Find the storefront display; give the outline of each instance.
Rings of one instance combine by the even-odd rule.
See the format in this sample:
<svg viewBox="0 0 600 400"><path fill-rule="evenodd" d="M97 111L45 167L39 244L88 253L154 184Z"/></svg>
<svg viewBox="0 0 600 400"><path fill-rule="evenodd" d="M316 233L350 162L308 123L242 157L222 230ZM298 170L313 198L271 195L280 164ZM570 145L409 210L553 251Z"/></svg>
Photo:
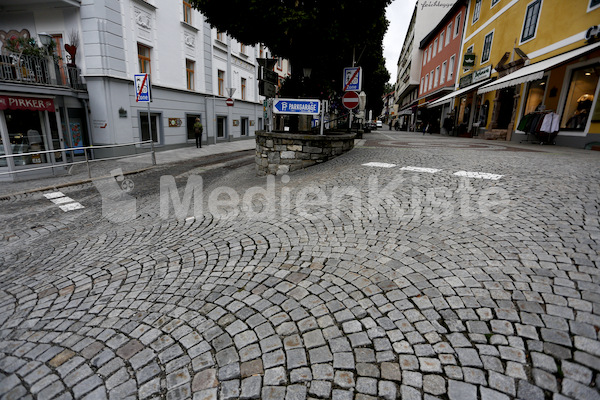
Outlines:
<svg viewBox="0 0 600 400"><path fill-rule="evenodd" d="M572 72L560 127L563 129L573 131L584 131L590 116L593 102L600 74L600 64L595 65L573 70Z"/></svg>

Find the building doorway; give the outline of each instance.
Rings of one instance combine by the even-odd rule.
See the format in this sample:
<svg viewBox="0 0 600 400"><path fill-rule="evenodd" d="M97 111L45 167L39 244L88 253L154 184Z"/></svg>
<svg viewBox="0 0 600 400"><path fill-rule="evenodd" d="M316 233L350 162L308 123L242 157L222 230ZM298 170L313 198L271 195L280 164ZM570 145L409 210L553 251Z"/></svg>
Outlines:
<svg viewBox="0 0 600 400"><path fill-rule="evenodd" d="M498 98L499 108L496 124L496 129L507 129L512 120L513 114L514 102L515 88L512 87L499 90L499 94Z"/></svg>

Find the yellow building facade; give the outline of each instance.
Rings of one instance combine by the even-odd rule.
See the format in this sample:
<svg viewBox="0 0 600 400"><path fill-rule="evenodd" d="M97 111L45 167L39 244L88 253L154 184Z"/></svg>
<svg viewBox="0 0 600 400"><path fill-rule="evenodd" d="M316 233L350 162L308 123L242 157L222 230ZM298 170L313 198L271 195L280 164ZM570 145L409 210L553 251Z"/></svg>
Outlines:
<svg viewBox="0 0 600 400"><path fill-rule="evenodd" d="M459 85L455 99L455 120L461 133L485 135L486 138L549 143L581 147L600 141L600 106L597 102L600 72L600 0L470 0L460 59L461 63L457 80ZM547 123L542 127L544 118Z"/></svg>

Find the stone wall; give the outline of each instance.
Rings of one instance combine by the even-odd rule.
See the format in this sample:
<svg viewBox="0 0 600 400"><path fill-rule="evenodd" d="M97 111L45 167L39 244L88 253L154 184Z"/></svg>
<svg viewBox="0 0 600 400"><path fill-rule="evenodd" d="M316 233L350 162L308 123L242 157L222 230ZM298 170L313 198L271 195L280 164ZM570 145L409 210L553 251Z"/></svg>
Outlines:
<svg viewBox="0 0 600 400"><path fill-rule="evenodd" d="M486 131L484 135L484 139L489 140L506 140L507 138L507 132L509 132L505 129L491 129Z"/></svg>
<svg viewBox="0 0 600 400"><path fill-rule="evenodd" d="M270 133L263 131L256 131L256 155L255 159L258 175L265 175L269 174L280 175L296 170L301 169L323 162L340 155L354 148L355 133L349 134L345 133L321 135L311 135L284 133Z"/></svg>

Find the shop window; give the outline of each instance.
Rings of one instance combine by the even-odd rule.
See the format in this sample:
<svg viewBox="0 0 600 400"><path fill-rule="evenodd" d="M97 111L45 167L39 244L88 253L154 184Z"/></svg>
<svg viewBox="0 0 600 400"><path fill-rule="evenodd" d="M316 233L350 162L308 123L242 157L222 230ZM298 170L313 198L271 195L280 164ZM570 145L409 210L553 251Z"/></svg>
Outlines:
<svg viewBox="0 0 600 400"><path fill-rule="evenodd" d="M493 36L494 32L492 31L485 36L482 54L481 60L481 64L485 63L485 62L489 61L490 57L493 39Z"/></svg>
<svg viewBox="0 0 600 400"><path fill-rule="evenodd" d="M561 122L561 129L573 131L584 131L588 122L593 101L600 74L600 63L592 66L577 69L572 71L568 92Z"/></svg>
<svg viewBox="0 0 600 400"><path fill-rule="evenodd" d="M140 126L142 141L149 141L151 136L154 143L159 143L158 136L158 128L159 114L150 114L150 128L149 130L148 117L148 113L142 112L140 115Z"/></svg>
<svg viewBox="0 0 600 400"><path fill-rule="evenodd" d="M482 0L476 0L474 8L472 23L473 24L475 23L479 20L480 16L481 6Z"/></svg>
<svg viewBox="0 0 600 400"><path fill-rule="evenodd" d="M526 97L526 101L525 108L523 114L526 115L530 113L538 110L542 110L546 85L546 77L529 83Z"/></svg>
<svg viewBox="0 0 600 400"><path fill-rule="evenodd" d="M151 74L151 60L150 55L151 49L148 47L138 43L138 55L139 67L140 73L144 73Z"/></svg>
<svg viewBox="0 0 600 400"><path fill-rule="evenodd" d="M536 0L531 2L527 7L523 29L521 39L521 43L522 43L535 37L536 30L542 1L540 0Z"/></svg>
<svg viewBox="0 0 600 400"><path fill-rule="evenodd" d="M43 134L41 120L39 111L23 110L10 110L8 109L4 111L11 149L14 155L47 150L46 141ZM46 154L34 154L30 155L12 157L16 166L45 163L47 160Z"/></svg>
<svg viewBox="0 0 600 400"><path fill-rule="evenodd" d="M226 117L218 116L217 119L217 137L218 139L222 139L226 138L226 125L227 119Z"/></svg>

